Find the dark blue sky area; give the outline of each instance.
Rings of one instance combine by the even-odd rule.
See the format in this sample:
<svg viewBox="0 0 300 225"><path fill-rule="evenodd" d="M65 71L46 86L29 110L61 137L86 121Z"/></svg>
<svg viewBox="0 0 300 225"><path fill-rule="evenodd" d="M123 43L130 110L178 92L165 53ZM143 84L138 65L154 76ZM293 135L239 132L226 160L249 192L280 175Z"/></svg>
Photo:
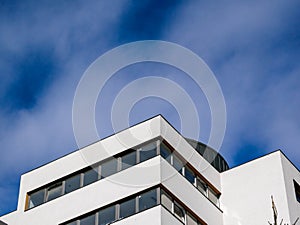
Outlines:
<svg viewBox="0 0 300 225"><path fill-rule="evenodd" d="M121 43L126 42L148 39L159 39L164 33L168 32L168 27L171 26L172 22L176 17L178 9L180 11L180 6L188 3L188 1L178 0L167 0L163 1L155 0L143 0L145 1L130 2L122 13L121 15L120 22L118 29L118 39Z"/></svg>
<svg viewBox="0 0 300 225"><path fill-rule="evenodd" d="M55 61L53 55L50 50L43 49L43 47L37 48L33 46L33 50L29 50L23 54L23 56L16 58L17 62L12 63L15 78L8 87L6 94L2 98L1 103L2 107L8 109L8 111L23 110L21 109L29 110L35 107L41 95L42 96L53 81L57 67L58 66Z"/></svg>

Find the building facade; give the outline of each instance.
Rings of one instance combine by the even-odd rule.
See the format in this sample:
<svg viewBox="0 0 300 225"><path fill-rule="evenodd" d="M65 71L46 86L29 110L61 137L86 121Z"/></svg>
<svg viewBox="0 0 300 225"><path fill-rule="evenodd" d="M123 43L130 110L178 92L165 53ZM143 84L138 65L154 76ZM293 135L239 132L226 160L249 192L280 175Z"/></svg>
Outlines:
<svg viewBox="0 0 300 225"><path fill-rule="evenodd" d="M17 210L1 217L0 223L11 225L103 225L107 224L122 225L142 224L147 225L214 225L267 224L268 220L272 222L271 194L275 200L279 216L286 223L292 224L300 215L300 173L292 163L279 150L270 154L234 168L230 169L223 157L212 149L201 143L183 137L160 115L63 157L27 173L21 176L18 204Z"/></svg>

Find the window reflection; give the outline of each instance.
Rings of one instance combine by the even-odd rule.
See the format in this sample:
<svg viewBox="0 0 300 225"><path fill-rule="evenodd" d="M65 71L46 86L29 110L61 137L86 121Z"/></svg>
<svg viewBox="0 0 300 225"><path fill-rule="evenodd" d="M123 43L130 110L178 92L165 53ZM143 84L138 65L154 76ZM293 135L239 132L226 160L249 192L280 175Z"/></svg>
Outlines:
<svg viewBox="0 0 300 225"><path fill-rule="evenodd" d="M80 188L80 174L76 175L67 179L66 178L65 185L65 193L69 193L79 188Z"/></svg>
<svg viewBox="0 0 300 225"><path fill-rule="evenodd" d="M121 203L120 206L120 218L124 218L134 214L135 212L135 199L133 198Z"/></svg>
<svg viewBox="0 0 300 225"><path fill-rule="evenodd" d="M105 178L115 173L117 173L117 163L118 165L117 159L113 158L107 161L102 164L101 165L101 177L104 178Z"/></svg>
<svg viewBox="0 0 300 225"><path fill-rule="evenodd" d="M140 195L139 198L139 211L141 211L152 207L156 205L157 203L157 193L156 189L149 191Z"/></svg>
<svg viewBox="0 0 300 225"><path fill-rule="evenodd" d="M47 197L46 201L49 201L54 199L62 195L62 182L58 183L57 183L49 187L47 191Z"/></svg>
<svg viewBox="0 0 300 225"><path fill-rule="evenodd" d="M29 208L31 208L35 206L37 206L43 203L44 202L45 194L45 189L43 189L41 190L31 194L30 197Z"/></svg>
<svg viewBox="0 0 300 225"><path fill-rule="evenodd" d="M136 151L132 151L134 152L130 152L121 157L121 163L122 161L121 168L122 170L126 169L136 164Z"/></svg>
<svg viewBox="0 0 300 225"><path fill-rule="evenodd" d="M108 207L103 209L99 211L99 225L105 225L110 223L116 220L116 218L115 205Z"/></svg>
<svg viewBox="0 0 300 225"><path fill-rule="evenodd" d="M83 218L80 220L80 225L95 225L95 215L90 215L90 216Z"/></svg>
<svg viewBox="0 0 300 225"><path fill-rule="evenodd" d="M84 171L83 184L85 186L92 183L97 181L98 179L98 170L97 172L98 167L94 168L92 168L88 170L85 173Z"/></svg>
<svg viewBox="0 0 300 225"><path fill-rule="evenodd" d="M139 150L140 156L140 162L146 161L147 160L156 156L157 154L156 142L152 142L154 143L151 143L143 147Z"/></svg>

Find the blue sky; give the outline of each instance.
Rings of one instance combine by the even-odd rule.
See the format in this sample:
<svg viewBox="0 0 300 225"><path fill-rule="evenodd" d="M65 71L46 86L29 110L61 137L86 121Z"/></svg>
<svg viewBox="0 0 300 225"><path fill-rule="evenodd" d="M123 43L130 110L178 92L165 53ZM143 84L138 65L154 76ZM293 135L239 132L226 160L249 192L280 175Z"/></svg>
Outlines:
<svg viewBox="0 0 300 225"><path fill-rule="evenodd" d="M20 175L28 171L77 149L72 129L72 103L76 87L86 68L98 57L107 51L124 43L147 39L156 39L174 42L188 48L200 56L208 65L214 73L220 84L225 98L227 110L227 129L221 151L231 167L281 148L296 166L300 167L300 87L300 4L299 0L249 1L197 1L151 0L131 1L127 0L97 1L14 1L0 0L0 144L1 148L0 169L0 215L16 209ZM210 112L204 95L190 78L181 72L169 66L155 63L146 63L131 66L120 71L113 76L100 94L96 110L96 119L101 138L114 133L110 121L110 113L113 100L122 87L138 78L156 75L170 79L178 83L187 91L194 101L200 114L201 128L201 141L207 141L210 127ZM130 126L157 114L161 114L180 131L180 117L173 106L166 101L156 98L147 98L135 105L131 112L129 120Z"/></svg>

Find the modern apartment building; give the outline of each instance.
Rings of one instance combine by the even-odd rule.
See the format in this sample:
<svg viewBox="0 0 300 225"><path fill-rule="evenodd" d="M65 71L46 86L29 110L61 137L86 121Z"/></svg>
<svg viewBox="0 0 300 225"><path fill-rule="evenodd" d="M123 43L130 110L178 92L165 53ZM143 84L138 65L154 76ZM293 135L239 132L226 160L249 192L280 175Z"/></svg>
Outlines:
<svg viewBox="0 0 300 225"><path fill-rule="evenodd" d="M222 156L212 149L201 143L182 137L162 116L157 116L47 164L22 175L21 180L17 210L1 217L2 224L15 225L103 225L107 224L122 225L183 225L240 225L244 224L259 225L272 221L271 194L275 200L279 216L286 223L292 224L300 214L300 173L292 163L283 155L281 151L277 151L260 158L234 168L229 169L228 165Z"/></svg>

